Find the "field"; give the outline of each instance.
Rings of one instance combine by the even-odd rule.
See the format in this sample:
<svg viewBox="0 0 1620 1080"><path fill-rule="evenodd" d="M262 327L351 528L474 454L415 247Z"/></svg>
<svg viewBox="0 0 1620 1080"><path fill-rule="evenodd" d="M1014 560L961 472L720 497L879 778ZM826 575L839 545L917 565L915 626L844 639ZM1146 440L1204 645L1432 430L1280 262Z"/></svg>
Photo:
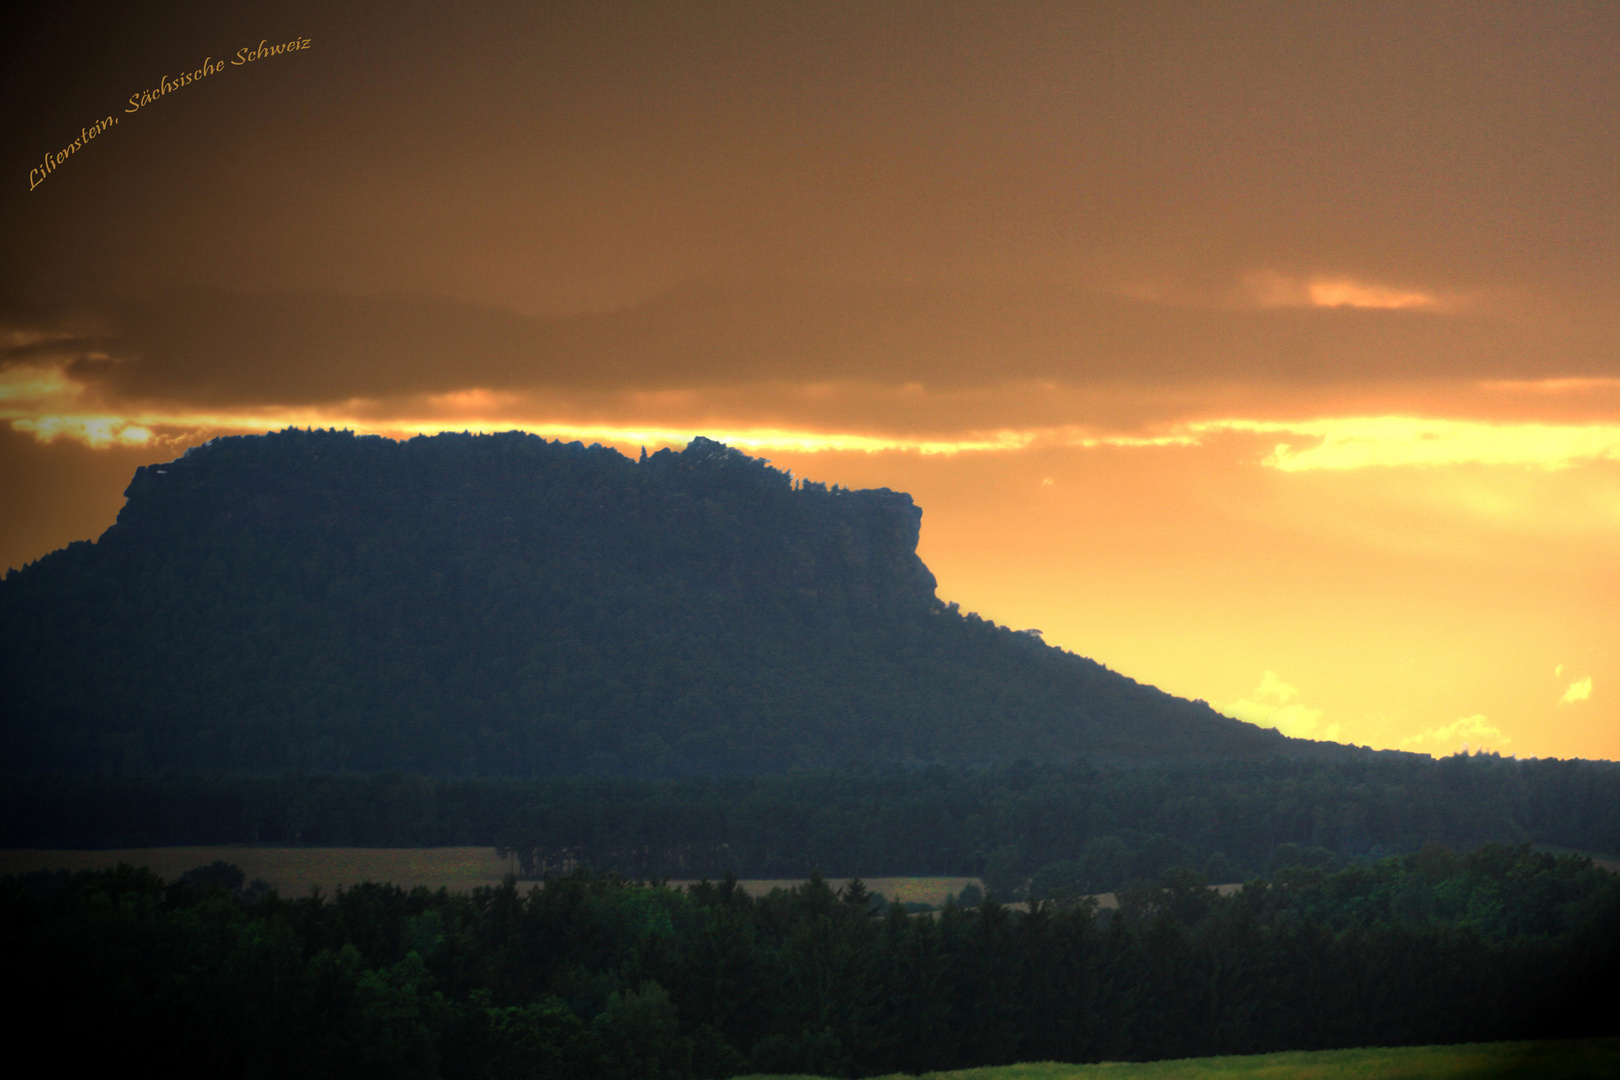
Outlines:
<svg viewBox="0 0 1620 1080"><path fill-rule="evenodd" d="M514 867L496 856L492 847L402 848L344 848L226 845L99 850L0 850L0 877L45 869L103 869L123 862L146 867L170 881L189 869L221 860L240 866L248 880L263 879L285 896L304 895L314 886L326 893L366 881L394 883L408 889L419 886L460 892L499 884ZM868 889L882 894L885 898L942 906L948 896L979 880L971 877L876 877L863 879ZM741 883L751 895L761 896L778 887L789 888L802 884L798 879L747 879ZM1096 898L1103 909L1118 906L1113 893L1104 893ZM1599 857L1593 860L1604 868L1620 873L1620 863ZM1223 896L1240 888L1236 883L1214 886ZM840 889L849 879L828 878L830 886ZM673 887L691 883L671 880Z"/></svg>
<svg viewBox="0 0 1620 1080"><path fill-rule="evenodd" d="M393 883L409 889L419 886L460 892L499 884L515 867L496 856L492 847L402 848L341 848L226 845L98 850L0 849L0 877L45 869L105 869L123 862L146 867L169 881L190 869L221 860L240 866L248 880L263 879L285 896L302 895L315 886L326 892L368 881ZM968 884L982 884L973 877L875 877L862 879L867 888L889 899L943 906L948 895L959 894ZM803 883L801 879L745 879L740 883L753 896L764 896L775 888L792 888ZM1118 907L1114 893L1095 896L1101 908ZM1238 890L1242 885L1234 883L1212 886L1224 896ZM828 878L834 889L843 887L850 879ZM670 880L672 887L693 883L686 880Z"/></svg>
<svg viewBox="0 0 1620 1080"><path fill-rule="evenodd" d="M248 880L263 879L285 896L303 895L316 886L326 893L366 881L390 882L408 889L421 885L434 890L469 891L479 886L498 885L512 868L489 847L417 848L290 848L229 845L88 851L70 850L0 850L0 877L44 869L103 869L124 862L147 867L164 879L174 879L187 870L221 860L240 866ZM963 877L920 878L896 877L864 879L867 887L893 899L942 905L948 894L957 893L978 879ZM747 880L741 883L752 895L764 895L775 887L792 888L803 881L783 880ZM843 886L848 879L828 879L834 889Z"/></svg>
<svg viewBox="0 0 1620 1080"><path fill-rule="evenodd" d="M392 882L408 889L419 885L465 892L479 886L499 884L509 867L490 847L428 848L291 848L228 845L85 851L63 850L0 850L0 875L12 875L40 869L104 869L124 862L149 868L160 877L172 880L191 868L221 860L240 866L248 880L263 879L286 896L304 895L314 886L325 892L366 881Z"/></svg>
<svg viewBox="0 0 1620 1080"><path fill-rule="evenodd" d="M1620 1075L1620 1038L1605 1039L1360 1049L1187 1059L1155 1062L1072 1065L1047 1062L922 1074L916 1080L1367 1080L1611 1080ZM770 1080L813 1080L817 1078L776 1076ZM880 1080L914 1080L899 1074Z"/></svg>

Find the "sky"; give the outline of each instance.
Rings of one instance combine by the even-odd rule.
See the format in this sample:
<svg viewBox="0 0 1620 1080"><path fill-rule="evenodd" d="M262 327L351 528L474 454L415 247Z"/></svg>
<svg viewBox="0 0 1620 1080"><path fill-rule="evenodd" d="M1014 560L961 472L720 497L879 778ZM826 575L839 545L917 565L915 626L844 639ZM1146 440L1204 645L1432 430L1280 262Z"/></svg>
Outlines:
<svg viewBox="0 0 1620 1080"><path fill-rule="evenodd" d="M1394 749L1620 759L1620 4L930 3L233 4L78 5L10 15L0 49L0 567L18 567L112 524L133 471L216 436L313 425L384 434L519 430L638 452L709 435L810 480L909 491L924 511L920 550L946 599L1172 692L1291 734Z"/></svg>

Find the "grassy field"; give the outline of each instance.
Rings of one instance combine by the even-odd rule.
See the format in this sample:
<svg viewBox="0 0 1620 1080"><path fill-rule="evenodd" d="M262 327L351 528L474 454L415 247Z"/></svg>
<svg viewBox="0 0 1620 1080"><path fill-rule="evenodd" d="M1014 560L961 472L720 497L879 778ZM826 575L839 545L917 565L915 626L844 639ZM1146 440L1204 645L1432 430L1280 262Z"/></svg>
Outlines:
<svg viewBox="0 0 1620 1080"><path fill-rule="evenodd" d="M480 886L499 884L512 867L489 847L426 848L297 848L240 846L204 846L90 851L62 850L0 850L0 877L44 869L103 869L124 862L147 867L164 879L174 879L187 870L221 860L240 866L248 880L262 879L286 896L303 895L315 886L326 892L367 881L395 883L408 889L419 886L465 892ZM898 877L865 879L866 886L888 898L942 905L948 894L957 893L978 879L963 877L922 878ZM744 880L742 884L752 895L764 895L776 887L789 888L802 884L801 880ZM848 879L828 879L833 888L841 888Z"/></svg>
<svg viewBox="0 0 1620 1080"><path fill-rule="evenodd" d="M1608 1039L1360 1049L1189 1059L1156 1062L1073 1065L1047 1062L924 1074L914 1080L1365 1080L1610 1080L1620 1077L1620 1039ZM776 1076L769 1080L815 1080L819 1078ZM882 1080L913 1080L900 1073Z"/></svg>

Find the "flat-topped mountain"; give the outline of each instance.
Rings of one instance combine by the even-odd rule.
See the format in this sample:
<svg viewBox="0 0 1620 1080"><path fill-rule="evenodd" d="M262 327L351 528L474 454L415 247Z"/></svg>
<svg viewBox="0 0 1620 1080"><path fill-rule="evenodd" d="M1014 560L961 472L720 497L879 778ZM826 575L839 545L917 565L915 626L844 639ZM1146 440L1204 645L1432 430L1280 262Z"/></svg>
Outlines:
<svg viewBox="0 0 1620 1080"><path fill-rule="evenodd" d="M117 522L96 542L78 542L8 575L0 587L0 725L7 770L403 770L443 775L687 774L764 771L855 762L983 762L1016 759L1250 757L1344 749L1284 737L1132 681L1092 662L941 603L916 549L922 513L905 493L844 490L803 482L709 439L633 461L611 449L553 442L519 433L422 437L402 442L341 432L290 431L212 441L167 464L138 469Z"/></svg>

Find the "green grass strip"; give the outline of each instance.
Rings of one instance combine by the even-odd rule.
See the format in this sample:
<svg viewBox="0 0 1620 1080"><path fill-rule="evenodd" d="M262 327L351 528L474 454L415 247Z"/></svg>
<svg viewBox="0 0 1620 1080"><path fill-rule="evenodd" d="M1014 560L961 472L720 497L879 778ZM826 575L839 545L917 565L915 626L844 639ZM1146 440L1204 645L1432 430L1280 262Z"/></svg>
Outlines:
<svg viewBox="0 0 1620 1080"><path fill-rule="evenodd" d="M1375 1076L1379 1080L1614 1080L1620 1076L1620 1038L1356 1049L1199 1058L1137 1063L1113 1062L1087 1065L1041 1062L921 1074L915 1080L1362 1080ZM877 1080L914 1080L908 1074L895 1074ZM777 1077L772 1080L816 1080L820 1077Z"/></svg>

